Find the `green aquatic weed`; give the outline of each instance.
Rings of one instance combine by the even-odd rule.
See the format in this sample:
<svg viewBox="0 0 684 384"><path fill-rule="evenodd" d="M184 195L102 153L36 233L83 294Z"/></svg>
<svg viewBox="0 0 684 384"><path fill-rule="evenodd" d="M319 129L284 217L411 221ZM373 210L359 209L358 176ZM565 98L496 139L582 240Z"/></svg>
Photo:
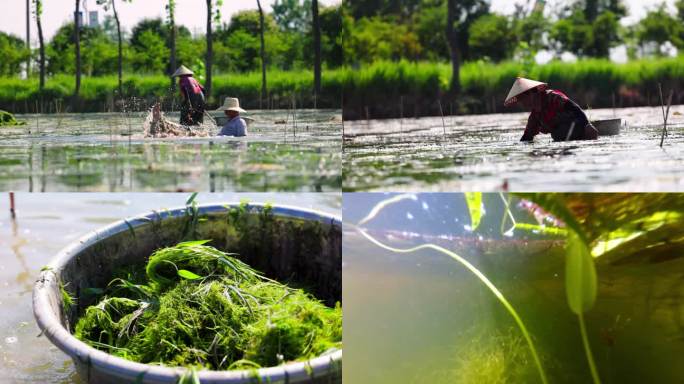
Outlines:
<svg viewBox="0 0 684 384"><path fill-rule="evenodd" d="M342 312L340 306L330 308L300 289L293 289L265 277L235 257L206 245L207 240L186 242L156 251L150 258L145 269L145 283L128 281L129 273L114 279L96 305L88 307L78 321L75 336L101 350L138 362L221 370L230 369L254 369L317 356L330 349L341 347ZM111 297L115 294L128 297Z"/></svg>
<svg viewBox="0 0 684 384"><path fill-rule="evenodd" d="M471 221L470 230L475 231L479 226L481 221L482 215L482 192L466 192L464 194L470 216Z"/></svg>

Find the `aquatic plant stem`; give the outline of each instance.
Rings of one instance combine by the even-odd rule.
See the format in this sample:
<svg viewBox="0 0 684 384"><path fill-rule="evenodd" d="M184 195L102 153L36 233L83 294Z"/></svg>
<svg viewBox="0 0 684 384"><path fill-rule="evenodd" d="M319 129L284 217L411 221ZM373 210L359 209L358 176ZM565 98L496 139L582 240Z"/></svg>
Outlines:
<svg viewBox="0 0 684 384"><path fill-rule="evenodd" d="M384 200L375 205L368 215L361 220L357 225L361 225L371 220L383 209L387 206L398 202L403 200L408 199L416 201L418 197L414 194L400 194Z"/></svg>
<svg viewBox="0 0 684 384"><path fill-rule="evenodd" d="M582 312L578 314L580 328L583 344L587 358L591 373L594 384L599 384L601 383L593 357L590 347Z"/></svg>
<svg viewBox="0 0 684 384"><path fill-rule="evenodd" d="M442 253L450 257L460 263L470 271L487 286L487 287L502 304L513 318L523 334L529 346L540 376L542 384L548 384L548 380L541 364L541 362L530 335L525 326L521 318L513 307L498 289L485 275L469 262L455 253L451 251L434 244L428 243L409 248L403 249L395 248L382 243L367 233L361 228L356 229L368 240L379 247L397 253L411 253L423 249L431 249Z"/></svg>

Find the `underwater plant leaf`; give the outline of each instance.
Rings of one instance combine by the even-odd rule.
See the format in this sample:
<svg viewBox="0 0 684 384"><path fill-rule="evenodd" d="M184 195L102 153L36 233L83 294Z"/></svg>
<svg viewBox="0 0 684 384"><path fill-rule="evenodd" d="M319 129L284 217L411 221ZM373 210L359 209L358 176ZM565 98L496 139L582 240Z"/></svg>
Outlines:
<svg viewBox="0 0 684 384"><path fill-rule="evenodd" d="M480 223L482 215L482 192L467 192L464 193L466 201L470 215L471 221L471 230L474 231L476 230Z"/></svg>
<svg viewBox="0 0 684 384"><path fill-rule="evenodd" d="M574 231L569 231L567 242L567 249L565 275L566 293L569 307L575 314L579 315L587 311L594 305L597 294L597 276L593 258L591 256L588 247Z"/></svg>
<svg viewBox="0 0 684 384"><path fill-rule="evenodd" d="M535 224L523 223L515 223L513 228L533 232L537 232L542 234L566 236L568 231L564 228L544 226Z"/></svg>
<svg viewBox="0 0 684 384"><path fill-rule="evenodd" d="M195 199L198 193L196 192L194 192L188 199L186 202L186 205L190 205Z"/></svg>
<svg viewBox="0 0 684 384"><path fill-rule="evenodd" d="M522 193L520 194L516 194L517 196L531 201L538 205L546 211L562 221L565 225L573 230L585 244L589 244L588 239L581 225L572 213L566 206L562 194L554 193Z"/></svg>
<svg viewBox="0 0 684 384"><path fill-rule="evenodd" d="M513 318L521 331L529 347L536 366L538 370L542 384L548 384L548 380L540 359L531 336L521 317L499 289L478 269L468 261L454 252L440 246L430 243L421 244L410 248L394 248L379 241L362 229L357 229L359 233L369 241L379 247L392 252L399 253L412 253L422 249L431 249L444 254L456 261L475 275L493 294L500 302Z"/></svg>
<svg viewBox="0 0 684 384"><path fill-rule="evenodd" d="M191 247L201 245L203 245L211 241L212 240L198 240L194 241L190 241L182 242L177 244L177 247Z"/></svg>
<svg viewBox="0 0 684 384"><path fill-rule="evenodd" d="M180 270L178 270L178 275L183 278L190 280L195 280L200 278L202 277L190 271L183 269Z"/></svg>
<svg viewBox="0 0 684 384"><path fill-rule="evenodd" d="M376 204L366 216L358 222L358 225L362 225L373 219L377 214L387 206L407 199L417 201L417 196L414 194L400 194L381 201Z"/></svg>

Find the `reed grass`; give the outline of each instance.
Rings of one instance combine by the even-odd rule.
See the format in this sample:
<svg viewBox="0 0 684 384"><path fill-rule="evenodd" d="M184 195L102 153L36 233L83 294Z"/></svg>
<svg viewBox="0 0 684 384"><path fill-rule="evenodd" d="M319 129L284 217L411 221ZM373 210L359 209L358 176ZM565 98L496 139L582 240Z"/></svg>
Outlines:
<svg viewBox="0 0 684 384"><path fill-rule="evenodd" d="M121 98L128 100L137 99L152 100L177 96L171 93L168 77L161 75L148 75L124 74L123 83L123 95L117 95L118 83L118 76L83 77L79 95L81 102L78 107L78 112L102 112ZM56 109L55 100L69 101L73 93L73 75L59 74L47 79L44 91L40 93L38 79L32 78L27 80L14 77L0 77L0 109L5 109L17 113L36 112L34 111L52 112ZM293 97L301 107L313 107L314 102L313 73L305 70L291 71L273 70L268 72L269 100L263 101L277 108L288 108ZM261 84L261 72L247 72L249 73L220 74L213 77L211 105L221 103L223 97L230 96L239 98L242 106L253 109L259 108ZM322 73L321 93L316 100L317 108L340 108L340 99L342 79L345 74L343 70L327 70Z"/></svg>
<svg viewBox="0 0 684 384"><path fill-rule="evenodd" d="M674 104L684 102L684 93L678 92L684 85L684 56L672 58L661 58L638 60L620 64L604 59L584 59L573 62L553 61L543 65L526 66L522 63L512 62L493 63L481 61L463 63L460 71L461 93L457 99L448 98L444 101L457 104L456 113L504 112L503 101L516 76L522 76L549 83L551 87L565 92L583 106L589 104L596 108L650 105L657 104L657 89L654 85L660 82L675 90ZM362 118L363 106L370 106L371 117L393 116L400 117L400 100L405 99L411 105L418 104L423 110L417 114L440 115L435 100L446 97L451 77L450 64L437 62L379 61L355 70L347 68L342 77L345 102L345 114L353 118Z"/></svg>

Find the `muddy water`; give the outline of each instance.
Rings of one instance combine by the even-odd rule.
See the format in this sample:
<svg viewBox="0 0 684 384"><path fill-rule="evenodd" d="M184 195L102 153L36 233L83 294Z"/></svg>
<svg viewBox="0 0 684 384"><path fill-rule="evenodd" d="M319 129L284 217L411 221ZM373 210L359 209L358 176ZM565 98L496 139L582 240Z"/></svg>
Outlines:
<svg viewBox="0 0 684 384"><path fill-rule="evenodd" d="M40 269L52 259L59 250L88 232L120 219L163 208L172 208L184 205L189 195L185 194L140 194L120 193L115 195L95 193L83 194L51 194L45 195L21 193L16 195L17 220L10 220L8 194L3 192L0 196L0 251L0 382L21 383L79 383L71 360L44 337L39 337L39 330L33 318L31 303L31 291ZM236 202L244 198L254 202L269 202L319 210L339 216L341 201L339 194L285 194L254 193L250 194L198 194L197 201L201 203L220 202Z"/></svg>
<svg viewBox="0 0 684 384"><path fill-rule="evenodd" d="M344 195L343 284L345 307L344 341L345 345L344 379L352 383L540 383L540 377L520 330L502 305L475 275L445 255L429 249L403 254L381 249L363 237L354 225L387 195L354 193ZM564 252L562 239L515 231L508 236L500 234L501 206L487 201L486 213L478 231L473 233L466 228L470 221L463 196L458 194L418 194L415 200L406 200L387 207L362 227L379 241L392 247L405 249L428 243L436 244L459 254L483 273L503 294L519 314L533 340L550 383L588 383L592 381L583 348L577 318L568 308L564 284ZM678 363L684 350L684 289L681 282L684 277L684 258L679 257L665 262L603 263L597 259L598 293L596 304L585 315L589 342L603 383L679 383L684 376L684 367ZM514 203L513 213L519 222L535 221ZM648 250L643 250L641 260L648 260ZM681 241L677 252L684 252Z"/></svg>
<svg viewBox="0 0 684 384"><path fill-rule="evenodd" d="M297 110L295 123L288 111L254 111L245 115L256 119L248 128L249 136L241 138L220 137L151 139L142 136L145 113L120 114L114 113L43 115L21 115L16 117L29 123L25 126L0 129L0 190L35 191L176 191L190 190L211 191L339 191L341 187L341 131L340 112L331 110ZM178 114L168 114L169 119L176 120Z"/></svg>
<svg viewBox="0 0 684 384"><path fill-rule="evenodd" d="M669 122L672 126L663 148L659 147L662 129L662 108L639 108L590 110L588 114L591 119L622 118L625 125L618 136L602 136L597 141L553 143L549 135L538 135L532 144L519 142L527 120L527 113L445 117L443 126L441 117L395 119L345 122L345 134L343 164L343 181L345 190L467 190L486 191L507 189L517 191L657 191L682 190L684 184L684 105L671 107Z"/></svg>

